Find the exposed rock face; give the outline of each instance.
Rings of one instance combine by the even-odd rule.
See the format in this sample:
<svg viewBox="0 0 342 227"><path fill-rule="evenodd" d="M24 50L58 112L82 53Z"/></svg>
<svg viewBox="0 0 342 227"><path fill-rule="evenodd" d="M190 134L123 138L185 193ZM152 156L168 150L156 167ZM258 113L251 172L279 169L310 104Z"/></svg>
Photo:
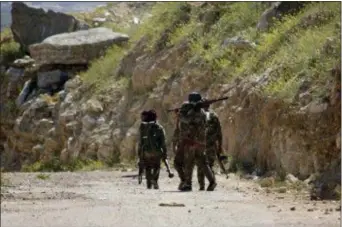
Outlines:
<svg viewBox="0 0 342 227"><path fill-rule="evenodd" d="M284 15L289 14L295 13L297 12L305 6L306 2L300 2L296 1L298 2L277 2L273 3L273 6L272 6L266 10L264 12L261 16L257 25L257 29L261 31L266 31L271 27L273 22L274 22L274 19L279 19L283 17Z"/></svg>
<svg viewBox="0 0 342 227"><path fill-rule="evenodd" d="M65 160L70 160L70 157L93 157L108 162L129 159L135 156L136 148L136 140L140 109L155 108L161 122L165 127L169 142L174 128L171 114L166 114L165 109L179 105L186 97L189 91L196 90L205 92L208 97L230 96L228 100L213 105L213 109L218 113L222 125L224 138L224 149L234 157L235 161L241 163L252 171L258 169L261 174L273 170L290 173L302 180L314 173L324 171L327 165L338 157L339 151L335 145L336 135L340 131L339 105L324 104L324 108L319 111L307 109L294 108L280 100L260 95L259 89L267 84L273 69L269 69L263 74L250 79L238 80L229 84L213 85L207 87L210 83L211 73L209 69L187 62L186 47L181 45L161 52L157 63L152 58L142 58L128 68L122 68L123 73L132 72L132 82L130 87L126 90L114 86L107 92L90 99L83 99L82 95L87 88L82 83L79 76L65 84L66 94L53 104L44 104L45 112L50 114L42 116L38 114L24 114L17 122L17 130L11 138L17 149L21 149L19 143L26 143L25 147L37 145L37 140L41 144L63 152L58 154ZM44 137L44 141L39 140L38 126L42 125L40 121L45 118L54 123L44 125L51 127L47 130L49 136ZM178 73L169 71L169 77L160 79L158 72L174 66L164 59L168 59L172 62L177 61ZM44 102L40 99L29 101L27 113L41 107L37 103ZM137 56L133 53L129 53L123 61L133 63ZM153 90L146 95L135 96L134 92L146 90L146 88ZM145 83L140 82L147 76L153 76ZM33 134L26 131L28 127L37 132ZM179 58L174 59L173 54ZM330 85L335 86L336 81ZM144 65L144 70L139 69ZM44 145L47 140L49 145Z"/></svg>
<svg viewBox="0 0 342 227"><path fill-rule="evenodd" d="M28 56L24 56L24 58L18 59L15 60L11 65L14 67L21 68L25 68L30 66L34 64L35 61L31 58Z"/></svg>
<svg viewBox="0 0 342 227"><path fill-rule="evenodd" d="M29 47L31 56L39 65L52 64L88 64L92 60L101 56L108 48L114 44L119 44L128 40L128 36L124 34L112 32L112 29L102 28L94 28L87 30L60 34L48 37L42 43L34 44Z"/></svg>
<svg viewBox="0 0 342 227"><path fill-rule="evenodd" d="M46 12L42 9L38 9L29 7L21 2L13 2L11 14L12 14L12 22L11 29L13 33L15 41L21 44L22 49L28 53L28 46L35 43L39 43L49 36L66 32L71 32L87 28L85 24L80 22L72 16L62 13L54 12L50 10Z"/></svg>

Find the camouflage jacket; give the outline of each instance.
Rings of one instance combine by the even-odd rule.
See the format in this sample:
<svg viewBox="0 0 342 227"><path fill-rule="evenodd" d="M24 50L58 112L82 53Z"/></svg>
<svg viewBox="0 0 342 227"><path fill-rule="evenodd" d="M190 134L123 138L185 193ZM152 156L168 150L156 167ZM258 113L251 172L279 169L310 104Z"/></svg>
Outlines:
<svg viewBox="0 0 342 227"><path fill-rule="evenodd" d="M196 142L201 142L201 143L205 141L206 119L206 117L205 112L201 109L196 109L194 108L194 104L187 102L183 103L183 104L180 109L179 118L180 128L179 135L179 139L182 140L187 139Z"/></svg>
<svg viewBox="0 0 342 227"><path fill-rule="evenodd" d="M140 158L144 152L152 152L161 153L163 157L167 158L167 152L165 135L165 131L163 127L163 126L156 122L142 122L140 125L139 131L139 135L138 154Z"/></svg>
<svg viewBox="0 0 342 227"><path fill-rule="evenodd" d="M206 120L207 118L206 124L207 130L206 135L207 133L206 141L207 147L213 147L217 146L215 145L218 141L218 146L221 146L222 144L222 134L221 125L218 116L214 111L210 110L207 112L206 113Z"/></svg>

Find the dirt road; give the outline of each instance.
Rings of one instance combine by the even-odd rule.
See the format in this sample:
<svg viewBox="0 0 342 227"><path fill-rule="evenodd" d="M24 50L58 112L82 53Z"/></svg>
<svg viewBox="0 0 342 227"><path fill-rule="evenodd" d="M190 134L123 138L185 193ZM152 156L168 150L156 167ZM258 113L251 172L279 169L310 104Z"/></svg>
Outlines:
<svg viewBox="0 0 342 227"><path fill-rule="evenodd" d="M44 175L37 173L6 173L1 176L10 179L9 187L4 188L1 205L1 227L8 227L137 227L176 227L202 227L245 227L250 226L259 227L277 226L275 227L292 226L298 227L305 226L311 227L318 226L331 227L340 226L340 211L335 210L339 207L339 202L315 202L307 200L306 196L301 195L295 196L290 193L267 193L253 181L241 180L233 174L228 180L218 175L219 184L215 192L198 191L198 185L194 176L194 187L192 192L180 192L176 190L178 183L178 178L168 179L164 170L162 170L160 190L145 190L145 182L141 185L137 185L137 178L123 177L137 172L104 171L67 173L48 173ZM178 206L166 206L173 202ZM165 202L165 207L160 205Z"/></svg>

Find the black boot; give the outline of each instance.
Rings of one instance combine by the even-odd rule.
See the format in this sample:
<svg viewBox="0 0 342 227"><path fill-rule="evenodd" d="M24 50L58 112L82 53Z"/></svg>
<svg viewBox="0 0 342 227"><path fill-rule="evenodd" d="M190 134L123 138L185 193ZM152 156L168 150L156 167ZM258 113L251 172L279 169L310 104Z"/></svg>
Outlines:
<svg viewBox="0 0 342 227"><path fill-rule="evenodd" d="M148 180L147 183L147 189L151 189L152 188L152 184L150 180Z"/></svg>
<svg viewBox="0 0 342 227"><path fill-rule="evenodd" d="M214 191L214 190L217 185L217 183L215 182L211 182L207 188L207 191Z"/></svg>
<svg viewBox="0 0 342 227"><path fill-rule="evenodd" d="M205 189L205 185L200 185L199 191L204 191Z"/></svg>
<svg viewBox="0 0 342 227"><path fill-rule="evenodd" d="M192 186L188 184L184 184L181 188L180 190L183 191L192 191Z"/></svg>
<svg viewBox="0 0 342 227"><path fill-rule="evenodd" d="M159 186L157 181L156 181L153 183L154 189L159 189Z"/></svg>
<svg viewBox="0 0 342 227"><path fill-rule="evenodd" d="M186 183L182 181L181 181L178 187L178 190L181 190L182 189L184 184Z"/></svg>

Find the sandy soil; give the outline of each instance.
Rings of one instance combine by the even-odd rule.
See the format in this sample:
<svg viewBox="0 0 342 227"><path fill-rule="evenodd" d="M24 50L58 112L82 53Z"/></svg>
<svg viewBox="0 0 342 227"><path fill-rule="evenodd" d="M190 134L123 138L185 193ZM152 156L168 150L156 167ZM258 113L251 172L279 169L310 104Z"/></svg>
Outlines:
<svg viewBox="0 0 342 227"><path fill-rule="evenodd" d="M47 173L47 179L41 179L37 176L42 173L10 173L2 174L3 178L9 179L9 187L2 187L1 208L1 227L8 227L104 227L164 227L168 226L185 227L191 226L198 227L204 226L209 227L245 227L249 226L258 227L274 226L278 227L293 226L297 227L308 226L340 227L340 202L332 201L320 202L310 201L305 193L283 193L267 192L252 180L242 180L232 174L228 180L222 176L217 176L219 185L214 192L198 191L197 177L193 177L194 183L192 192L177 192L178 181L176 176L171 179L167 178L167 174L162 170L159 190L147 190L145 181L139 186L136 179L128 176L136 173L136 171L123 172L119 171L110 171Z"/></svg>

